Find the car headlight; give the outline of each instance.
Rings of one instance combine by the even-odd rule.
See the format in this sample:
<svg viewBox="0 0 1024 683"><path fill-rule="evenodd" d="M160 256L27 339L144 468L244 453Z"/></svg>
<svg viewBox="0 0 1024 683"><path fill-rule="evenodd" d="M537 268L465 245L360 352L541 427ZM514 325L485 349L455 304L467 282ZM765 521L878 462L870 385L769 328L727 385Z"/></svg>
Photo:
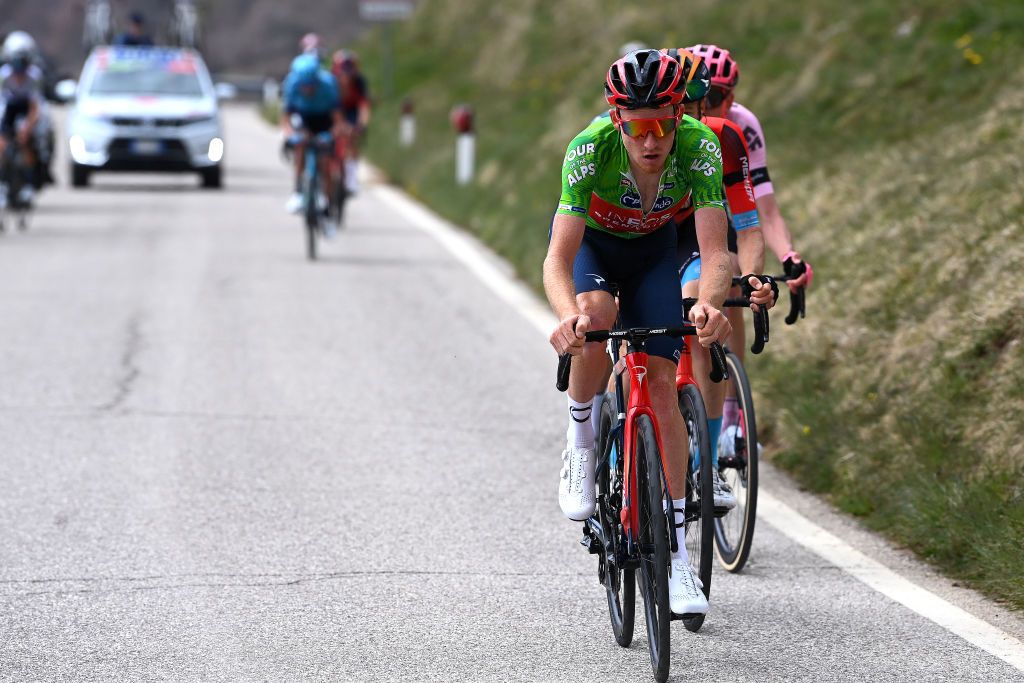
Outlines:
<svg viewBox="0 0 1024 683"><path fill-rule="evenodd" d="M224 144L222 138L216 137L210 140L208 151L208 157L210 161L215 163L220 162L223 157L224 149Z"/></svg>

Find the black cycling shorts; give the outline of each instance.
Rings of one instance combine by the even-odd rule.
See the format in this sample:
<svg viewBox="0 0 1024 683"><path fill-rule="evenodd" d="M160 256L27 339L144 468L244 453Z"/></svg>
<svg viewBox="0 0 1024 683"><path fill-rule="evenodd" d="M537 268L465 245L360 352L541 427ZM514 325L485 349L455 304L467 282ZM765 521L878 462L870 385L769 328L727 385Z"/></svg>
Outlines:
<svg viewBox="0 0 1024 683"><path fill-rule="evenodd" d="M333 118L331 112L313 114L298 112L302 120L302 127L313 135L331 131L333 125Z"/></svg>
<svg viewBox="0 0 1024 683"><path fill-rule="evenodd" d="M681 290L679 286L675 231L668 225L645 236L628 239L587 227L573 266L573 279L577 294L597 290L612 292L613 285L617 285L619 296L619 317L623 327L679 327L683 323ZM683 340L657 336L647 342L647 353L678 362Z"/></svg>
<svg viewBox="0 0 1024 683"><path fill-rule="evenodd" d="M678 274L681 284L699 278L700 268L700 258L699 245L696 234L695 223L695 214L691 213L684 221L676 223ZM737 234L730 219L728 226L727 244L728 251L734 254L738 254Z"/></svg>

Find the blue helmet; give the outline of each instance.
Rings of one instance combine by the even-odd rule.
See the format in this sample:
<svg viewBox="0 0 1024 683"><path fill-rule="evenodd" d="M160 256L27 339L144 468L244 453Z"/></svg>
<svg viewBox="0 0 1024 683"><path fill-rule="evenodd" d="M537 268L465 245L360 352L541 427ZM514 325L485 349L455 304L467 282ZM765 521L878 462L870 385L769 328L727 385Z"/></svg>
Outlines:
<svg viewBox="0 0 1024 683"><path fill-rule="evenodd" d="M311 84L317 81L320 68L320 63L318 58L312 54L303 54L295 58L291 65L291 71L299 84Z"/></svg>

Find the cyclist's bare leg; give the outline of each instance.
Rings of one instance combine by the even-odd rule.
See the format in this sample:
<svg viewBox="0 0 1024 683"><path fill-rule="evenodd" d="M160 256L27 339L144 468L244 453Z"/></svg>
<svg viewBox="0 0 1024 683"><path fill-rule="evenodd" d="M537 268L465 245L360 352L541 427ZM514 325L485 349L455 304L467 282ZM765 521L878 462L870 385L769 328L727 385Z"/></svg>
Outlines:
<svg viewBox="0 0 1024 683"><path fill-rule="evenodd" d="M650 385L651 402L657 418L666 467L666 474L671 495L675 499L685 498L688 455L688 442L685 424L679 409L676 376L677 362L657 356L650 356L648 368Z"/></svg>
<svg viewBox="0 0 1024 683"><path fill-rule="evenodd" d="M710 354L706 348L698 344L691 344L694 375L703 399L709 420L713 420L722 417L726 388L726 382L712 383L708 377L711 369ZM683 288L683 297L697 297L699 281L694 280L687 283Z"/></svg>
<svg viewBox="0 0 1024 683"><path fill-rule="evenodd" d="M302 192L302 176L304 169L305 147L306 147L304 142L295 145L293 157L295 177L295 192Z"/></svg>
<svg viewBox="0 0 1024 683"><path fill-rule="evenodd" d="M582 402L590 401L605 386L609 369L608 357L603 343L587 343L581 355L573 359L568 395L575 401ZM610 293L602 291L591 291L576 295L577 304L582 314L591 318L590 330L610 329L614 323L617 313L614 300Z"/></svg>

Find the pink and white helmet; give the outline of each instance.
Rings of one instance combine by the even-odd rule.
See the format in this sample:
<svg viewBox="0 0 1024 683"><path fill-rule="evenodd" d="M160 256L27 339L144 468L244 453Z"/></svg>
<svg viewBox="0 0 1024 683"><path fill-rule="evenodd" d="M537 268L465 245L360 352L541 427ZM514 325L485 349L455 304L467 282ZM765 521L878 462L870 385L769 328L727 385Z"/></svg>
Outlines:
<svg viewBox="0 0 1024 683"><path fill-rule="evenodd" d="M730 90L736 86L739 76L739 67L728 51L715 45L698 44L687 48L696 55L702 58L711 73L711 85Z"/></svg>

